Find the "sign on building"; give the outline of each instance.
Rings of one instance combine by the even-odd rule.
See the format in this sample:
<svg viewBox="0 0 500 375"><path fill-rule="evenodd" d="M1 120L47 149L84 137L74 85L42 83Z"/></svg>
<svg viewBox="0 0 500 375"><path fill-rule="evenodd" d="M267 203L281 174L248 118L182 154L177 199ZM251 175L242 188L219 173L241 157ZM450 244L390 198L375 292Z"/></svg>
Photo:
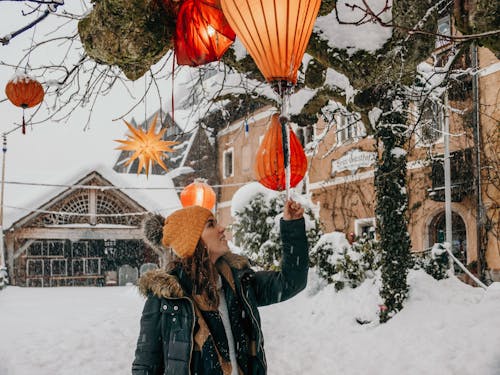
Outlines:
<svg viewBox="0 0 500 375"><path fill-rule="evenodd" d="M332 176L339 172L347 170L354 174L359 168L364 167L368 167L374 164L376 160L376 152L366 152L355 149L348 151L345 155L338 159L332 161L332 167L331 174Z"/></svg>

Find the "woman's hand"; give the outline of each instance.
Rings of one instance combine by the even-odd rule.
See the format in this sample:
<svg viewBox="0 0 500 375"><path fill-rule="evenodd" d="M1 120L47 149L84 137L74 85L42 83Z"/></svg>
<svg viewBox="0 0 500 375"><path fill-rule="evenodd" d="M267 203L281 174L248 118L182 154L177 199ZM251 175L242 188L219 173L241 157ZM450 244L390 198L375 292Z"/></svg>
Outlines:
<svg viewBox="0 0 500 375"><path fill-rule="evenodd" d="M290 199L285 202L285 204L283 214L283 219L287 221L299 219L303 217L304 209L300 204L291 199Z"/></svg>

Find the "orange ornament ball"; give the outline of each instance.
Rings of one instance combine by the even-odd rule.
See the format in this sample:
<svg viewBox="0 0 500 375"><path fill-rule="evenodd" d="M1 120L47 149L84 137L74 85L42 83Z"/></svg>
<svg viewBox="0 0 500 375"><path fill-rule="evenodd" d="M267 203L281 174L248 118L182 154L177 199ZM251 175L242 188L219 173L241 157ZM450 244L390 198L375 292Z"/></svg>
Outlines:
<svg viewBox="0 0 500 375"><path fill-rule="evenodd" d="M195 205L200 206L206 208L210 210L214 207L216 199L216 195L212 187L202 180L198 179L192 183L185 187L180 194L180 199L183 207L187 207Z"/></svg>

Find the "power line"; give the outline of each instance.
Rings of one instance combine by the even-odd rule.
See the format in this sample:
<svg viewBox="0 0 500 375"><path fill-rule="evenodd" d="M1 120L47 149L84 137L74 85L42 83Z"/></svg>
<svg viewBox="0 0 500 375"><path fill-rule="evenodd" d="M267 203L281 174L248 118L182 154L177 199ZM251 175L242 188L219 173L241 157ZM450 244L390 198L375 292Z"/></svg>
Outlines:
<svg viewBox="0 0 500 375"><path fill-rule="evenodd" d="M181 191L187 186L167 187L140 187L105 185L107 186L95 185L82 185L56 184L42 183L32 182L10 181L4 181L5 184L28 186L56 187L64 188L77 189L100 190L102 191L107 190L176 190ZM248 181L241 183L224 184L214 185L209 185L213 188L231 187L238 186L242 186L254 181Z"/></svg>

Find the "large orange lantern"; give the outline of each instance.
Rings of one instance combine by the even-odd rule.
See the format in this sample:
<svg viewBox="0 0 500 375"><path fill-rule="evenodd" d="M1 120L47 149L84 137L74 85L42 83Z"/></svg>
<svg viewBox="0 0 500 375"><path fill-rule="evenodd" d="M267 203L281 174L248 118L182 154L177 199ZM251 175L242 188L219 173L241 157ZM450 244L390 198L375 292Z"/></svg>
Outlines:
<svg viewBox="0 0 500 375"><path fill-rule="evenodd" d="M7 83L5 90L5 92L9 100L15 105L24 109L23 110L22 133L26 134L26 127L24 115L24 110L35 106L42 102L44 95L44 90L41 84L36 80L26 75L19 75Z"/></svg>
<svg viewBox="0 0 500 375"><path fill-rule="evenodd" d="M280 191L285 190L286 186L285 175L285 156L283 152L282 141L282 127L280 123L278 113L272 116L271 122L262 142L257 152L254 170L257 180L266 187L271 189ZM295 187L303 178L307 170L307 159L300 142L292 130L289 134L290 144L290 186Z"/></svg>
<svg viewBox="0 0 500 375"><path fill-rule="evenodd" d="M230 25L256 63L260 71L269 82L276 81L285 81L295 84L297 79L297 71L300 65L312 31L319 9L321 0L220 0L222 9Z"/></svg>
<svg viewBox="0 0 500 375"><path fill-rule="evenodd" d="M235 38L235 34L232 28L228 24L220 7L218 0L185 0L180 7L177 19L174 47L177 58L177 63L180 65L199 66L210 62L219 60L233 42Z"/></svg>
<svg viewBox="0 0 500 375"><path fill-rule="evenodd" d="M180 194L180 199L183 207L186 207L195 205L199 206L204 207L210 210L214 207L216 199L216 195L214 191L211 186L206 183L204 179L195 179L195 181L184 188Z"/></svg>

